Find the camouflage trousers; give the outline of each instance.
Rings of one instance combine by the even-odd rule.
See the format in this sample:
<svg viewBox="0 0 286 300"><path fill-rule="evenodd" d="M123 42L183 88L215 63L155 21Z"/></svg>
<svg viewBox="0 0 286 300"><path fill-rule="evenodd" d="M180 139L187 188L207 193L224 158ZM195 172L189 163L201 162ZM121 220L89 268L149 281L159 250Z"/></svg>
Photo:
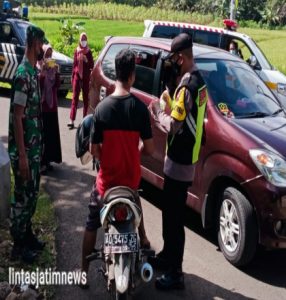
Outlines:
<svg viewBox="0 0 286 300"><path fill-rule="evenodd" d="M14 198L11 204L11 217L10 215L11 223L10 232L15 242L24 243L26 235L31 231L32 222L31 221L36 209L38 195L39 191L40 177L40 162L29 162L31 179L28 181L24 182L20 176L17 162L11 162L15 180L14 191Z"/></svg>

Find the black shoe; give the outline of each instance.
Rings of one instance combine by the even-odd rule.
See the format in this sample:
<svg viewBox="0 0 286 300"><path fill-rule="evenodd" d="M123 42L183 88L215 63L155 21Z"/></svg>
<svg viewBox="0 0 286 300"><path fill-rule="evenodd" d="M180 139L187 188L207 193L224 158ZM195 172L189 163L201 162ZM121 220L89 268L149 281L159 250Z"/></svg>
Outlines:
<svg viewBox="0 0 286 300"><path fill-rule="evenodd" d="M68 126L70 130L74 129L74 123L72 120L71 122L66 125Z"/></svg>
<svg viewBox="0 0 286 300"><path fill-rule="evenodd" d="M46 166L48 171L53 171L54 169L54 167L49 163L47 163Z"/></svg>
<svg viewBox="0 0 286 300"><path fill-rule="evenodd" d="M149 256L147 260L150 265L155 269L159 270L163 270L163 271L168 269L169 267L167 259L165 258L163 253L161 252L154 256Z"/></svg>
<svg viewBox="0 0 286 300"><path fill-rule="evenodd" d="M15 261L19 259L20 259L22 252L22 247L14 243L13 247L11 251L11 258L10 256L11 261Z"/></svg>
<svg viewBox="0 0 286 300"><path fill-rule="evenodd" d="M36 236L32 236L28 241L27 245L31 250L38 251L43 251L43 248L44 250L46 244L45 242L38 239L37 238Z"/></svg>
<svg viewBox="0 0 286 300"><path fill-rule="evenodd" d="M37 252L26 247L25 246L22 250L21 257L24 262L28 264L32 264L35 260L36 259L38 254Z"/></svg>
<svg viewBox="0 0 286 300"><path fill-rule="evenodd" d="M35 236L31 230L28 230L27 233L25 241L25 246L26 246L33 251L42 251L44 248L46 244L46 243L40 240Z"/></svg>
<svg viewBox="0 0 286 300"><path fill-rule="evenodd" d="M180 272L173 271L169 272L156 279L155 283L155 287L160 290L166 290L177 289L181 289L181 290L185 288L184 281L184 274L181 272Z"/></svg>
<svg viewBox="0 0 286 300"><path fill-rule="evenodd" d="M35 260L37 256L37 252L30 249L26 247L20 246L16 244L16 246L14 243L14 245L11 252L11 260L13 261L22 259L25 263L30 264L32 264Z"/></svg>

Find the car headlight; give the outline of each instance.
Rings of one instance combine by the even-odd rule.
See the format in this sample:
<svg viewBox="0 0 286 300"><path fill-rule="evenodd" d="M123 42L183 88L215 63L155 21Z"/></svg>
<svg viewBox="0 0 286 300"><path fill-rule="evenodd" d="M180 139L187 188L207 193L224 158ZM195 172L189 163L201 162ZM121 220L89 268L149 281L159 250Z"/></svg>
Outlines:
<svg viewBox="0 0 286 300"><path fill-rule="evenodd" d="M283 95L286 96L286 84L282 83L278 83L277 86L277 91L278 93Z"/></svg>
<svg viewBox="0 0 286 300"><path fill-rule="evenodd" d="M260 149L251 149L253 150L249 150L249 152L250 156L257 167L269 182L278 187L286 187L286 161L280 156L272 152L266 150Z"/></svg>

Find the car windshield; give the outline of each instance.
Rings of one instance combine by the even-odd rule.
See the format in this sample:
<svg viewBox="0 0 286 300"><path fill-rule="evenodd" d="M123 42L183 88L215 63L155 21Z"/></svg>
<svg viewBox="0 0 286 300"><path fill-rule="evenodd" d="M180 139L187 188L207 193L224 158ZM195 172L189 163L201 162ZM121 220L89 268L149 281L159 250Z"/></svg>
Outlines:
<svg viewBox="0 0 286 300"><path fill-rule="evenodd" d="M29 25L31 25L30 23L18 21L14 23L16 23L16 26L20 34L20 36L24 45L26 44L26 32ZM45 40L46 45L48 42L48 40Z"/></svg>
<svg viewBox="0 0 286 300"><path fill-rule="evenodd" d="M245 118L271 116L284 112L281 109L278 101L272 93L264 83L248 65L242 62L214 59L200 59L195 61L207 85L208 91L212 100L220 112L225 115L237 118Z"/></svg>

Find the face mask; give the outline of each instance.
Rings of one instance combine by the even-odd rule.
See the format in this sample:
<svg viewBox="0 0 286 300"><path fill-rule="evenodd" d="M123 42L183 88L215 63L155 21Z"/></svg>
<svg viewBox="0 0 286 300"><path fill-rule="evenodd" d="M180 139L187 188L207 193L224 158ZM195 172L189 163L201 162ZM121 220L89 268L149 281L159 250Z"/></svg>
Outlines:
<svg viewBox="0 0 286 300"><path fill-rule="evenodd" d="M44 52L42 48L40 48L40 53L38 53L37 59L38 61L42 60L44 56Z"/></svg>
<svg viewBox="0 0 286 300"><path fill-rule="evenodd" d="M170 95L172 96L174 93L177 85L178 71L179 71L175 65L177 65L176 64L169 60L165 62L163 72L163 80Z"/></svg>
<svg viewBox="0 0 286 300"><path fill-rule="evenodd" d="M233 49L229 51L231 54L238 56L238 54L237 50Z"/></svg>
<svg viewBox="0 0 286 300"><path fill-rule="evenodd" d="M87 45L87 41L81 41L80 43L83 48L85 48Z"/></svg>
<svg viewBox="0 0 286 300"><path fill-rule="evenodd" d="M181 67L183 66L179 65L177 62L173 64L174 72L176 73L177 77L181 75Z"/></svg>

